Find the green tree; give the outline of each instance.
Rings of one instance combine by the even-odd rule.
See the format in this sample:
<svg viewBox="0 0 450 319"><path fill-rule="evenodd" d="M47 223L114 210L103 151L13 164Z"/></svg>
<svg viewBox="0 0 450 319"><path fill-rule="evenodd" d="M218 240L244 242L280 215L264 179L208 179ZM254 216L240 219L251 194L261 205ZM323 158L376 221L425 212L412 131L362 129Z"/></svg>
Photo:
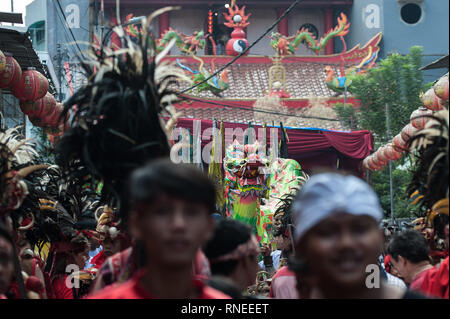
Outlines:
<svg viewBox="0 0 450 319"><path fill-rule="evenodd" d="M356 75L352 84L352 94L361 101L361 107L352 110L342 105L336 105L335 110L341 120L348 125L349 119L354 118L354 129L363 129L371 131L374 135L375 149L387 143L410 122L410 114L421 106L420 93L425 91L430 84L423 85L423 75L419 69L422 65L422 47L415 46L410 49L409 54L403 56L396 53L390 55L380 62L378 66L371 69L365 74ZM409 156L398 161L392 162L393 170L394 209L395 217L399 218L406 217L415 217L418 213L418 208L409 205L410 201L407 194L406 189L412 178L412 174L409 169ZM373 173L372 185L380 199L381 205L386 213L386 217L390 217L391 206L390 201L390 190L389 167L387 166L380 171ZM391 136L387 135L386 116L386 103L389 107L389 113Z"/></svg>
<svg viewBox="0 0 450 319"><path fill-rule="evenodd" d="M380 62L378 67L372 68L365 74L357 75L353 81L352 86L352 93L361 101L361 105L357 113L359 123L361 128L369 130L373 133L376 143L386 143L388 140L386 128L386 103L389 107L390 123L391 132L396 135L410 120L409 115L416 109L421 106L420 93L423 89L423 76L419 69L422 65L422 48L415 46L410 49L410 54L403 56L396 53L389 56Z"/></svg>

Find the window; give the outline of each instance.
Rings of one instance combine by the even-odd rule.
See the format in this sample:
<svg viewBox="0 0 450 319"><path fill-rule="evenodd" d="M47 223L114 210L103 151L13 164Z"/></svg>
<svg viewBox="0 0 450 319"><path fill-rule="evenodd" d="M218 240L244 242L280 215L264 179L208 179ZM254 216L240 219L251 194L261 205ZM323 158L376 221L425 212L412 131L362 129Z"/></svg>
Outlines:
<svg viewBox="0 0 450 319"><path fill-rule="evenodd" d="M421 19L422 15L422 10L421 6L415 3L407 3L401 7L401 12L400 12L402 20L406 23L409 24L416 24Z"/></svg>
<svg viewBox="0 0 450 319"><path fill-rule="evenodd" d="M38 21L30 26L28 29L33 45L34 49L37 51L45 51L46 46L45 43L45 21Z"/></svg>
<svg viewBox="0 0 450 319"><path fill-rule="evenodd" d="M319 33L317 27L315 25L308 23L301 25L299 29L300 30L304 29L305 30L309 31L316 39L318 39ZM303 41L302 44L304 41L303 39Z"/></svg>

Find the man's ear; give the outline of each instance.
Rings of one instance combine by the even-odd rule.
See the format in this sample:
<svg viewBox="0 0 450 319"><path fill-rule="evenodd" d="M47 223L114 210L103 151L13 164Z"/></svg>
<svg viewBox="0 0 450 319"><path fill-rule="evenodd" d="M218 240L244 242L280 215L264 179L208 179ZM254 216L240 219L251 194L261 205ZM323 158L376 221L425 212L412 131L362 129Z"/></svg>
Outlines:
<svg viewBox="0 0 450 319"><path fill-rule="evenodd" d="M407 263L407 259L400 255L398 257L398 261L402 266L406 266Z"/></svg>

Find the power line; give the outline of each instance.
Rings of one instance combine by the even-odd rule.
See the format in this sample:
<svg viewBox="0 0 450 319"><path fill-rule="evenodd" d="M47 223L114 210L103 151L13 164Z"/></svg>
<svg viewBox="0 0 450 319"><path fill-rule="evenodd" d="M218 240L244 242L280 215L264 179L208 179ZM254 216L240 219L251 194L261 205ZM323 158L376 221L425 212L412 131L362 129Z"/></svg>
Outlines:
<svg viewBox="0 0 450 319"><path fill-rule="evenodd" d="M57 14L60 21L63 26L63 28L66 40L69 42L71 42L71 38L68 32L67 32L65 20L63 20L63 19L59 11L60 10L57 10ZM71 45L67 46L70 47L72 51L72 53L76 56L78 53L74 47ZM56 6L55 9L57 9Z"/></svg>
<svg viewBox="0 0 450 319"><path fill-rule="evenodd" d="M79 46L77 41L71 29L71 28L67 27L69 28L67 28L72 36L73 39L83 58L85 58L85 57L80 47ZM63 10L59 0L54 1L57 3L61 13L62 13L63 17L64 17L64 21L67 21L67 18ZM64 25L65 27L65 24Z"/></svg>
<svg viewBox="0 0 450 319"><path fill-rule="evenodd" d="M288 14L292 11L292 9L302 0L296 0L283 14L254 42L240 54L227 64L204 80L194 85L193 86L182 91L178 94L182 94L187 92L205 83L217 75L230 66L246 53L266 36L274 27L278 25L281 20Z"/></svg>
<svg viewBox="0 0 450 319"><path fill-rule="evenodd" d="M207 104L215 105L224 107L225 108L238 109L263 113L283 116L300 118L311 119L330 121L336 122L340 122L340 120L338 119L322 118L323 117L310 116L284 113L266 110L257 108L249 107L245 107L220 103L209 101L193 98L194 97L182 96L187 100L188 100L200 102Z"/></svg>

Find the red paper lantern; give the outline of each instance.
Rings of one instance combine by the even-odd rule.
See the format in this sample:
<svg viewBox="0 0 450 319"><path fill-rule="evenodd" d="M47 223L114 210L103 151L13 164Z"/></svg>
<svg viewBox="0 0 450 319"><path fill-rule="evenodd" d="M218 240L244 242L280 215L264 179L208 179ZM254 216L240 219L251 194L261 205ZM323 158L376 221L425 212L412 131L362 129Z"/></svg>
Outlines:
<svg viewBox="0 0 450 319"><path fill-rule="evenodd" d="M428 116L432 115L432 111L425 108L420 108L411 113L410 122L412 126L419 130L424 129L425 125L430 119Z"/></svg>
<svg viewBox="0 0 450 319"><path fill-rule="evenodd" d="M55 98L48 92L44 97L34 102L32 101L20 101L20 105L22 112L30 117L38 118L42 119L43 117L48 115L52 113L54 108L55 108L57 103Z"/></svg>
<svg viewBox="0 0 450 319"><path fill-rule="evenodd" d="M375 163L375 154L371 154L373 155L370 155L367 162L368 164L369 169L372 171L376 171L381 170L381 166Z"/></svg>
<svg viewBox="0 0 450 319"><path fill-rule="evenodd" d="M4 72L0 72L0 88L9 88L13 87L20 81L22 74L22 70L20 66L16 60L8 53L5 53L5 67L3 71Z"/></svg>
<svg viewBox="0 0 450 319"><path fill-rule="evenodd" d="M20 80L11 90L15 97L22 101L26 100L29 101L35 101L44 97L48 91L49 85L48 80L41 73L37 71L34 68L30 68L23 72Z"/></svg>
<svg viewBox="0 0 450 319"><path fill-rule="evenodd" d="M438 111L443 109L444 108L444 104L436 94L433 88L430 88L422 97L422 102L423 106L430 110L434 111Z"/></svg>
<svg viewBox="0 0 450 319"><path fill-rule="evenodd" d="M403 152L408 150L407 144L400 133L393 138L392 142L394 150L395 150L398 152Z"/></svg>
<svg viewBox="0 0 450 319"><path fill-rule="evenodd" d="M2 51L0 49L0 73L1 75L3 71L4 72L6 65L6 57Z"/></svg>
<svg viewBox="0 0 450 319"><path fill-rule="evenodd" d="M62 121L58 120L60 119L60 116L63 110L63 108L62 104L59 103L58 102L53 110L53 112L44 117L43 116L43 121L44 125L54 128L56 128L60 125L63 124Z"/></svg>
<svg viewBox="0 0 450 319"><path fill-rule="evenodd" d="M448 74L439 79L439 80L433 87L436 96L443 100L448 101L449 99L449 78Z"/></svg>
<svg viewBox="0 0 450 319"><path fill-rule="evenodd" d="M402 137L405 142L408 142L411 137L418 131L417 127L416 129L411 123L407 125L402 129L401 134Z"/></svg>
<svg viewBox="0 0 450 319"><path fill-rule="evenodd" d="M384 146L382 146L378 149L377 154L378 152L378 157L382 162L387 164L388 163L390 159L386 156L385 152L386 148L385 144Z"/></svg>
<svg viewBox="0 0 450 319"><path fill-rule="evenodd" d="M384 150L384 156L389 159L392 160L398 160L402 157L402 153L397 151L394 149L392 144L390 143L388 144L387 144Z"/></svg>
<svg viewBox="0 0 450 319"><path fill-rule="evenodd" d="M380 168L386 165L387 163L381 155L379 151L378 151L374 153L373 162L376 166L380 167Z"/></svg>

